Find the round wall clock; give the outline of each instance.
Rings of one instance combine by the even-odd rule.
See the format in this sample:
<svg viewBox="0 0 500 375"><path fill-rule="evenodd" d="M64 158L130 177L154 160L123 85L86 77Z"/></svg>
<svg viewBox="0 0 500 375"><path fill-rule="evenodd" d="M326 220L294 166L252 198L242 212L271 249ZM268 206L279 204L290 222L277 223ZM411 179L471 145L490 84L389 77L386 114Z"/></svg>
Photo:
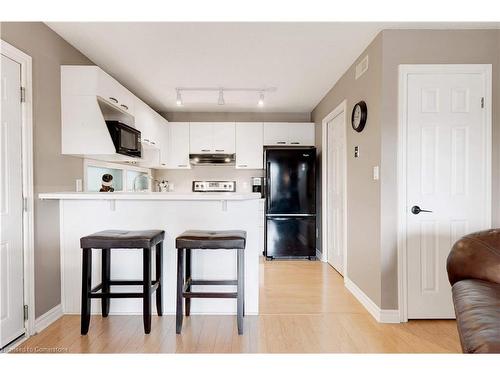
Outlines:
<svg viewBox="0 0 500 375"><path fill-rule="evenodd" d="M364 101L360 101L354 106L351 119L352 127L355 131L360 132L364 129L367 119L367 106L365 102Z"/></svg>

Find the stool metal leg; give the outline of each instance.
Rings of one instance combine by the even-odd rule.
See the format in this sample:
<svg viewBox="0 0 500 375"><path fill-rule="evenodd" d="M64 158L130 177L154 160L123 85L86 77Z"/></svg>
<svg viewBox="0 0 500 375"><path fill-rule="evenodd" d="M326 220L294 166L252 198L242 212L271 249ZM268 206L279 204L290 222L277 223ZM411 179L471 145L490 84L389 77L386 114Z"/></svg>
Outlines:
<svg viewBox="0 0 500 375"><path fill-rule="evenodd" d="M243 284L244 264L244 253L243 249L238 249L237 252L237 318L238 334L241 335L243 334L243 306L244 302L243 299L243 290L244 282Z"/></svg>
<svg viewBox="0 0 500 375"><path fill-rule="evenodd" d="M81 313L81 334L86 335L89 329L91 308L91 302L90 293L92 288L91 283L92 257L92 248L84 248L82 254L82 290Z"/></svg>
<svg viewBox="0 0 500 375"><path fill-rule="evenodd" d="M186 257L185 264L186 262L185 269L185 280L188 284L191 278L191 265L192 267L191 258L191 249L186 249ZM188 316L190 315L190 308L191 298L186 297L185 300L185 315ZM188 292L192 290L190 285L187 290Z"/></svg>
<svg viewBox="0 0 500 375"><path fill-rule="evenodd" d="M144 330L146 334L149 334L151 330L151 254L152 250L149 248L144 248L143 251L143 314Z"/></svg>
<svg viewBox="0 0 500 375"><path fill-rule="evenodd" d="M156 269L155 274L156 272L156 281L158 282L158 286L156 292L156 307L158 316L162 316L162 293L163 265L162 260L163 242L161 242L156 245L156 263L155 265Z"/></svg>
<svg viewBox="0 0 500 375"><path fill-rule="evenodd" d="M110 293L110 283L109 285L110 278L110 259L111 253L110 249L102 249L102 255L101 253L102 263L101 271L102 289L102 293ZM101 298L101 304L102 316L107 317L109 313L110 299L108 298Z"/></svg>
<svg viewBox="0 0 500 375"><path fill-rule="evenodd" d="M184 283L184 253L184 249L180 248L177 252L177 284L176 307L176 333L180 334L182 329L183 315L182 306L182 302L183 296L182 298Z"/></svg>

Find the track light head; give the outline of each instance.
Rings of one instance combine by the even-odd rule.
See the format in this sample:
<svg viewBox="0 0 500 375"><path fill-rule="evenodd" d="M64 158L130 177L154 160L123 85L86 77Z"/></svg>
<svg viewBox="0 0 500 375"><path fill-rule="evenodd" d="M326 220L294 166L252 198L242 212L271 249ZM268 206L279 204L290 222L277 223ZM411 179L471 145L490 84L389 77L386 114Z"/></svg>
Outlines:
<svg viewBox="0 0 500 375"><path fill-rule="evenodd" d="M259 96L258 105L259 107L263 107L264 105L264 94L262 91Z"/></svg>
<svg viewBox="0 0 500 375"><path fill-rule="evenodd" d="M177 91L176 100L176 105L178 106L182 106L183 104L180 90L175 90Z"/></svg>
<svg viewBox="0 0 500 375"><path fill-rule="evenodd" d="M219 90L218 105L224 105L225 103L223 91L223 89L221 89Z"/></svg>

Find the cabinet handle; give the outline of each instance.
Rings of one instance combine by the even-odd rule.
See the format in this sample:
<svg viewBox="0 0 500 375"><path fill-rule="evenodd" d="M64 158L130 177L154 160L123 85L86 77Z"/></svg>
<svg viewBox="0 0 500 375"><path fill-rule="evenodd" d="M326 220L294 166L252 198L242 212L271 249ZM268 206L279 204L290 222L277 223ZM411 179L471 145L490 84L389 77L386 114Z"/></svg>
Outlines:
<svg viewBox="0 0 500 375"><path fill-rule="evenodd" d="M126 110L127 110L130 108L126 105L122 104L120 106Z"/></svg>
<svg viewBox="0 0 500 375"><path fill-rule="evenodd" d="M205 152L209 152L212 150L207 149L203 149L200 151Z"/></svg>
<svg viewBox="0 0 500 375"><path fill-rule="evenodd" d="M278 141L277 144L286 144L286 142L284 141Z"/></svg>
<svg viewBox="0 0 500 375"><path fill-rule="evenodd" d="M301 143L299 142L291 142L291 144L297 145Z"/></svg>
<svg viewBox="0 0 500 375"><path fill-rule="evenodd" d="M214 151L219 152L223 152L226 150L219 150L221 149L217 150L217 149Z"/></svg>
<svg viewBox="0 0 500 375"><path fill-rule="evenodd" d="M113 97L110 97L108 98L116 104L118 104L118 100L117 99Z"/></svg>
<svg viewBox="0 0 500 375"><path fill-rule="evenodd" d="M145 142L150 143L149 139L143 139Z"/></svg>
<svg viewBox="0 0 500 375"><path fill-rule="evenodd" d="M238 167L243 168L245 168L249 166L247 165L238 165Z"/></svg>
<svg viewBox="0 0 500 375"><path fill-rule="evenodd" d="M155 145L157 143L153 141L149 142L153 145Z"/></svg>
<svg viewBox="0 0 500 375"><path fill-rule="evenodd" d="M185 164L181 165L178 165L178 167L181 167L184 168L188 166Z"/></svg>

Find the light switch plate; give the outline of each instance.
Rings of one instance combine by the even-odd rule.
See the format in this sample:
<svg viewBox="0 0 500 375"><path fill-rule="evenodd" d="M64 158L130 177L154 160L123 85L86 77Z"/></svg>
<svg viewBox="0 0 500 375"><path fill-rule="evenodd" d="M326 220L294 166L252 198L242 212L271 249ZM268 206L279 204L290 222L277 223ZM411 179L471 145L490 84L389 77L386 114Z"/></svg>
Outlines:
<svg viewBox="0 0 500 375"><path fill-rule="evenodd" d="M373 169L373 179L374 181L378 181L379 179L379 166L374 166Z"/></svg>

